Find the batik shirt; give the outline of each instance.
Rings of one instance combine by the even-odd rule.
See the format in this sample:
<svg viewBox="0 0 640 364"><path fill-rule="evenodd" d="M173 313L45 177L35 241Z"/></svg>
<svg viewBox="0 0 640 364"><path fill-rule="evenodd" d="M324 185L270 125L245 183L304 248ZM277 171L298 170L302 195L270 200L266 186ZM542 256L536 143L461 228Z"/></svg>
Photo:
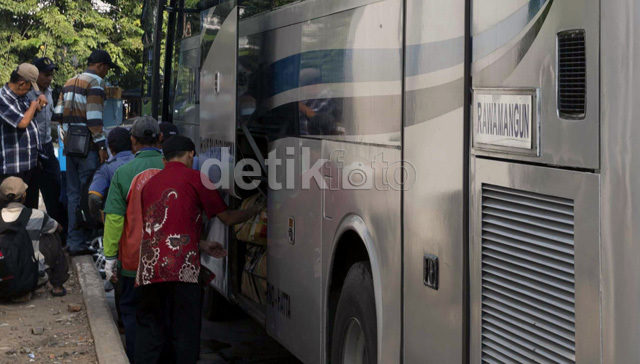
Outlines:
<svg viewBox="0 0 640 364"><path fill-rule="evenodd" d="M155 148L144 148L137 152L133 160L119 167L113 176L107 197L104 211L106 215L103 242L105 258L113 260L117 255L122 264L121 275L132 278L136 276L139 259L140 242L142 237L142 215L140 211L139 195L142 189L141 182L146 182L149 176L164 168L163 157L159 150Z"/></svg>
<svg viewBox="0 0 640 364"><path fill-rule="evenodd" d="M199 242L203 228L203 221L206 217L210 218L228 209L217 190L207 189L203 184L201 178L208 178L197 171L188 168L180 162L169 162L162 171L153 176L143 188L141 200L143 217L143 236L140 248L140 260L135 284L140 285L164 282L176 282L197 283L200 270Z"/></svg>

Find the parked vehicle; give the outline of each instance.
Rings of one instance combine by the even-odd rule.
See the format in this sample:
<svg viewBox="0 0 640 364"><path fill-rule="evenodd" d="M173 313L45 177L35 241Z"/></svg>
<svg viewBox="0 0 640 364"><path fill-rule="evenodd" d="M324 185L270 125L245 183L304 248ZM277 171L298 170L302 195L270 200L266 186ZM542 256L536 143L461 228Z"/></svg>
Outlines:
<svg viewBox="0 0 640 364"><path fill-rule="evenodd" d="M226 193L232 206L260 191L267 196L267 244L262 253L257 242L238 240L234 231L211 230L230 250L224 261L205 261L218 277L211 283L220 294L265 324L268 332L305 363L500 363L505 362L622 363L640 362L639 289L640 266L635 262L640 253L640 193L636 193L640 169L633 138L640 136L636 95L640 94L639 38L633 31L640 17L637 0L432 1L426 0L177 1L147 0L145 7L147 95L160 83L158 40L150 36L156 29L157 9L169 4L169 55L179 65L174 74L165 68L165 86L175 90L168 116L197 143L202 167L219 161L222 168L202 168L216 182L230 166ZM250 158L259 161L256 176L246 179L236 177ZM261 292L242 291L245 280ZM259 184L247 191L237 181ZM164 100L150 110L159 114Z"/></svg>

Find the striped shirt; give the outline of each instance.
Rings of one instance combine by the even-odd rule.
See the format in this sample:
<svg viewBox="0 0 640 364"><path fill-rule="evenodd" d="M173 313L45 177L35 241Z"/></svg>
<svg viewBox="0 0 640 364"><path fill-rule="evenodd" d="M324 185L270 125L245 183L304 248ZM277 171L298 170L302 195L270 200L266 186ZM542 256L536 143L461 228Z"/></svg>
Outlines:
<svg viewBox="0 0 640 364"><path fill-rule="evenodd" d="M17 96L6 83L0 92L0 174L12 174L21 172L25 172L37 166L38 154L38 150L40 150L39 135L36 123L31 121L25 129L18 129L18 125L24 117L24 113L29 109L30 102L27 96Z"/></svg>
<svg viewBox="0 0 640 364"><path fill-rule="evenodd" d="M92 133L94 143L104 142L105 138L103 131L103 108L106 95L104 89L106 85L105 81L92 70L87 69L83 73L68 80L64 86L54 112L56 114L63 114L63 122L66 124L86 125Z"/></svg>
<svg viewBox="0 0 640 364"><path fill-rule="evenodd" d="M26 229L32 242L36 258L41 262L44 258L39 251L39 242L41 235L54 233L58 227L58 223L44 212L36 209L32 209L31 216L27 224ZM13 202L1 209L2 218L5 222L9 223L17 220L24 207L21 203Z"/></svg>

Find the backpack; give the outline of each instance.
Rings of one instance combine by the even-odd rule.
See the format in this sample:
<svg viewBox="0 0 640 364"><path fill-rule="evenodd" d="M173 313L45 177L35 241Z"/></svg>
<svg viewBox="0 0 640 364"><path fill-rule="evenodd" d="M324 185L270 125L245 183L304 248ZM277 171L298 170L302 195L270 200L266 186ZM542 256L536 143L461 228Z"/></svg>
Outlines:
<svg viewBox="0 0 640 364"><path fill-rule="evenodd" d="M94 176L97 171L97 168L86 182L86 183L81 186L80 199L76 207L75 213L76 219L76 229L81 228L92 230L96 230L102 228L102 222L96 220L93 216L90 211L89 204L89 189L92 182ZM104 201L106 201L106 197L105 195Z"/></svg>
<svg viewBox="0 0 640 364"><path fill-rule="evenodd" d="M32 210L24 207L17 220L13 222L6 222L2 219L2 215L0 212L0 298L13 298L21 296L35 290L38 282L38 262L35 257L32 241L26 229L27 224L31 216Z"/></svg>

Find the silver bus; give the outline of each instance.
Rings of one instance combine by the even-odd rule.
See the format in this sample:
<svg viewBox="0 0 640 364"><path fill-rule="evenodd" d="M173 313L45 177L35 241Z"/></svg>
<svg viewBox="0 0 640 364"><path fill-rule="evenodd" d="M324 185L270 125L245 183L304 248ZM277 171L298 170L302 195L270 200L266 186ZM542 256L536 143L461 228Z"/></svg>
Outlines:
<svg viewBox="0 0 640 364"><path fill-rule="evenodd" d="M231 206L258 192L268 197L266 245L239 240L235 232L213 227L208 235L227 244L230 254L225 260L202 259L216 274L208 300L217 314L224 314L227 300L243 308L266 327L267 332L304 363L640 363L640 200L640 152L633 147L640 125L640 0L606 0L147 0L145 4L145 64L149 70L143 89L149 100L162 89L163 101L154 101L151 112L177 124L182 132L197 141L201 166L204 173L219 181L226 165L236 183L246 160L259 160L251 192L232 183L222 187ZM160 64L159 36L163 19L168 19L164 66Z"/></svg>

